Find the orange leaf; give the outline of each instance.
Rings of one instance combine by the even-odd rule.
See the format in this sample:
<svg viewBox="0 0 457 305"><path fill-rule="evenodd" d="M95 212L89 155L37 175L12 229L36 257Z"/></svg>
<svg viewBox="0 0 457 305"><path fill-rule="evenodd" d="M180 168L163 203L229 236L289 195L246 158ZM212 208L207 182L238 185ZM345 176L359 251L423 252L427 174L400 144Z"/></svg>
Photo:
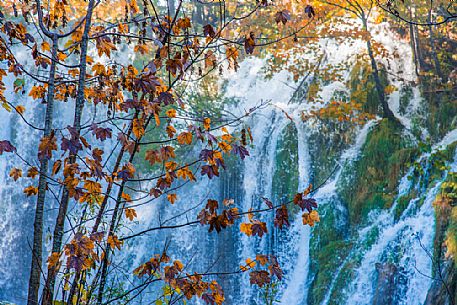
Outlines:
<svg viewBox="0 0 457 305"><path fill-rule="evenodd" d="M22 170L17 168L12 168L9 174L10 178L11 176L16 182L21 176L22 178Z"/></svg>
<svg viewBox="0 0 457 305"><path fill-rule="evenodd" d="M130 208L126 208L124 211L127 218L131 221L133 221L133 219L137 217L137 214L135 210Z"/></svg>
<svg viewBox="0 0 457 305"><path fill-rule="evenodd" d="M167 196L167 200L172 204L174 204L177 199L177 195L175 194L168 194Z"/></svg>
<svg viewBox="0 0 457 305"><path fill-rule="evenodd" d="M23 192L28 196L26 197L29 197L33 195L37 195L38 191L38 188L33 186L29 186L25 188Z"/></svg>

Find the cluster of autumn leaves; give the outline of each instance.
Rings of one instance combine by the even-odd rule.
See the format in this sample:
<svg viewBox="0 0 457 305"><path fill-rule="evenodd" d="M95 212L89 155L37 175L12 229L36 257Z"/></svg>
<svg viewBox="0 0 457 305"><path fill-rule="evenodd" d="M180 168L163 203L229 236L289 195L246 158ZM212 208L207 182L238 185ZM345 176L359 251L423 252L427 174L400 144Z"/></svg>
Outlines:
<svg viewBox="0 0 457 305"><path fill-rule="evenodd" d="M36 159L53 162L50 174L29 163L25 165L26 178L35 179L42 175L47 181L46 189L64 187L70 198L80 205L75 211L80 224L89 219L97 219L92 229L81 224L66 245L48 256L48 276L63 270L64 291L68 286L84 288L77 282L85 272L109 265L108 256L114 251L121 251L125 238L118 236L116 213L110 215L106 213L109 203L128 221L136 220L137 213L132 204L136 200L136 194L129 194L125 187L126 183L137 181L152 181L148 196L158 198L165 194L170 204L175 204L179 196L172 190L178 181L195 182L198 175L211 179L219 176L228 155L236 155L243 160L249 155L248 146L254 142L247 126L231 132L226 127L230 122L217 125L208 117L197 118L187 117L186 105L176 90L177 84L190 74L190 67L200 62L207 71L215 68L221 55L216 53L217 42L221 37L221 30L210 24L204 25L202 29L203 34L191 36L192 23L189 17L173 18L166 15L149 24L137 23L132 16L140 16L139 4L132 0L127 3L125 22L118 22L116 26L96 24L90 28L89 35L95 56L86 55L83 65L87 67L83 91L84 103L106 110L106 119L81 126L69 126L58 129L53 125L51 132L40 139ZM2 12L0 32L11 40L0 39L0 61L8 62L8 70L0 69L0 104L8 111L14 110L21 115L27 110L21 105L14 105L4 97L6 86L1 79L9 73L17 77L19 81L14 82L14 92L30 95L34 101L44 103L77 99L80 84L76 82L82 67L70 64L81 52L81 42L84 35L82 26L76 26L56 51L46 39L40 41L28 32L28 27L16 19L8 20ZM210 231L219 231L233 225L242 215L247 215L248 221L240 224L240 229L245 235L263 237L267 232L267 226L256 214L267 211L275 211L274 225L280 229L289 226L289 203L276 206L265 198L266 209L240 212L232 200L225 200L221 206L216 200L210 200L197 216L197 221ZM150 275L163 282L189 299L196 295L209 304L221 304L224 299L223 291L218 283L203 281L204 274L184 274L184 266L179 260L171 260L164 252L133 271L138 276ZM11 50L11 43L18 41L29 48L36 68L47 70L55 62L58 66L58 76L52 85L49 80L35 83L28 93L24 92L27 73L32 73L19 63ZM250 271L250 282L260 287L283 276L276 257L257 255L256 262L248 261L246 266L241 266L239 272ZM138 41L133 50L139 56L151 56L142 68L132 64L119 65L114 61L103 62L102 58L109 59L125 40L124 36L132 36ZM51 29L76 25L69 18L68 2L52 0L54 4L44 16L44 24ZM303 193L298 193L292 203L304 210L303 223L310 225L319 220L316 202L309 198L311 187ZM160 175L151 178L144 175L134 166L134 157L142 150L150 166L161 165ZM235 44L225 44L224 58L232 69L238 68L239 47ZM186 146L200 147L198 157L192 162L181 160L176 150ZM245 36L241 44L246 54L252 54L257 44L255 34L251 32ZM0 140L0 154L11 153L21 154L9 140ZM119 143L119 151L104 151L101 144L110 139ZM36 181L22 190L28 197L37 195L39 191ZM21 167L13 167L9 174L14 181L25 178ZM290 18L288 10L276 13L276 22L285 25ZM148 134L152 128L161 131L159 139L148 140ZM107 169L106 163L112 154L118 158L111 171ZM25 20L36 15L36 8L23 11ZM188 39L186 44L178 47L173 45L181 41L181 35ZM150 43L149 30L155 35L155 44ZM121 127L115 124L120 117L125 124ZM55 95L48 97L51 85L55 90ZM155 20L145 13L144 20ZM250 115L256 109L251 109L244 116ZM117 199L113 194L115 190L119 192ZM113 125L119 130L116 137ZM24 7L32 7L27 1ZM53 50L57 56L49 55Z"/></svg>

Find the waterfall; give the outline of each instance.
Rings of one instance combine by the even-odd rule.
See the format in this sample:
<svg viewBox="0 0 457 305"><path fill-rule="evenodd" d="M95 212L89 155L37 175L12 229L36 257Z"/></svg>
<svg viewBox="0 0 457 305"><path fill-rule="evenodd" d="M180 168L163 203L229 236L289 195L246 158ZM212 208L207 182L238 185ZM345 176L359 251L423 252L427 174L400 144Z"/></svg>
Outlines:
<svg viewBox="0 0 457 305"><path fill-rule="evenodd" d="M342 72L342 80L324 82L318 92L319 102L312 103L303 98L291 102L296 90L306 91L306 86L297 89L290 73L284 70L267 79L262 71L267 61L257 58L247 58L241 63L238 72L228 72L224 81L224 97L236 100L236 104L226 106L227 112L238 116L268 100L268 107L262 107L252 114L245 122L251 129L254 142L249 149L251 155L241 162L227 158L226 162L230 164L219 179L208 180L204 177L194 184L190 183L179 189L177 202L172 206L165 198L154 199L148 198L135 202L138 218L121 232L126 235L160 225L187 222L203 208L207 199L233 199L240 211L265 207L261 197L277 200L276 204L289 195L276 185L279 171L295 182L286 192L302 192L312 182L318 168L314 167L309 138L319 130L319 125L302 121L301 112L325 106L338 92L350 97L350 90L347 85L351 72L349 67ZM123 288L139 281L130 273L133 269L146 261L153 255L162 251L167 241L171 241L169 251L173 259L180 259L191 272L236 270L248 258L254 259L257 254L275 254L285 274L276 299L283 305L306 305L313 277L310 249L313 238L318 238L315 229L302 225L301 213L290 213L291 228L281 231L274 228L271 214L258 215L268 226L268 234L262 238L250 237L240 233L237 225L218 234L198 225L171 230L155 231L125 243L123 251L115 253L114 258L120 269L128 270ZM432 264L425 249L429 251L433 248L434 228L434 214L432 203L445 177L425 189L408 178L414 171L411 167L398 182L398 193L391 207L380 211L371 211L367 223L347 233L353 244L349 254L332 273L332 279L321 304L329 304L344 267L353 260L357 262L352 269L354 276L346 287L347 304L369 304L375 295L376 263L388 261L387 254L402 250L394 259L407 281L398 300L400 304L415 305L423 302L431 282ZM14 183L8 174L13 165L22 164L18 158L11 154L0 158L0 298L24 305L30 260L29 245L36 197L26 198L21 191L28 185L21 179ZM401 89L405 84L417 81L413 73L411 51L389 31L385 23L373 37L393 53L400 53L394 63L383 61L384 65L393 67L393 75L388 75L389 82L398 88L389 95L389 105L409 134L412 127L412 118L416 116L422 100L418 86L412 86L412 97L406 109L401 109L400 101ZM375 118L350 133L351 137L331 162L338 166L328 179L313 195L319 205L318 212L334 209L340 220L337 225L347 221L347 208L342 202L339 188L347 168L358 159L370 132L376 127L380 120ZM40 132L31 130L24 122L4 110L0 110L0 140L11 139L26 160L34 160ZM245 273L239 276L223 277L221 281L226 293L227 305L263 304L258 290L249 285L249 275ZM333 39L322 39L318 42L324 49L339 50L325 55L323 66L334 66L347 61L351 64L366 46L362 40L340 43ZM26 96L10 93L6 98L26 107L25 117L35 125L41 126L42 106ZM71 111L74 105L71 101L58 106L57 126L64 127L72 122ZM413 190L417 192L398 219L394 217L399 199ZM457 141L457 129L450 132L432 147L434 151ZM47 236L52 230L51 220L55 215L55 203L50 203L46 212L48 219L45 229ZM10 74L5 80L8 92L12 92L14 79ZM286 164L279 162L281 151L291 152ZM114 135L112 140L104 142L105 151L109 151L115 144ZM377 233L372 244L367 242L375 229ZM85 121L92 109L85 109ZM450 170L456 170L457 163L455 159ZM157 292L160 288L152 288L144 292ZM298 56L313 57L312 53ZM419 160L431 155L425 153ZM197 300L190 304L203 304ZM138 170L146 172L148 168Z"/></svg>

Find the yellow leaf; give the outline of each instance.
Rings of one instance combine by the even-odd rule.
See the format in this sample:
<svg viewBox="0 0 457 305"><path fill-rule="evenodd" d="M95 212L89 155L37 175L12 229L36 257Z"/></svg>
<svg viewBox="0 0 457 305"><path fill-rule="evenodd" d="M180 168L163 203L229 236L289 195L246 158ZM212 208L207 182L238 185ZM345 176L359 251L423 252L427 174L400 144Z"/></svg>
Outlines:
<svg viewBox="0 0 457 305"><path fill-rule="evenodd" d="M110 245L111 249L119 248L117 249L120 250L121 246L123 243L123 241L119 241L118 237L114 235L109 235L108 238L107 243Z"/></svg>
<svg viewBox="0 0 457 305"><path fill-rule="evenodd" d="M226 153L227 153L232 149L231 145L225 142L219 142L218 145L221 149L223 151Z"/></svg>
<svg viewBox="0 0 457 305"><path fill-rule="evenodd" d="M15 107L17 112L20 114L23 114L25 110L25 107L21 105L19 105Z"/></svg>
<svg viewBox="0 0 457 305"><path fill-rule="evenodd" d="M176 116L176 110L174 109L170 109L166 111L166 115L170 118L175 118Z"/></svg>
<svg viewBox="0 0 457 305"><path fill-rule="evenodd" d="M246 261L246 265L251 268L255 267L256 264L257 263L250 258L248 258L244 261Z"/></svg>
<svg viewBox="0 0 457 305"><path fill-rule="evenodd" d="M47 261L48 263L48 268L52 269L53 268L57 267L59 265L60 253L58 252L54 252L48 257Z"/></svg>
<svg viewBox="0 0 457 305"><path fill-rule="evenodd" d="M51 48L49 43L48 42L44 42L41 44L41 48L43 52L48 51L50 51Z"/></svg>
<svg viewBox="0 0 457 305"><path fill-rule="evenodd" d="M143 44L139 44L134 47L134 52L135 52L139 53L143 55L148 53L149 51L149 49L147 45Z"/></svg>
<svg viewBox="0 0 457 305"><path fill-rule="evenodd" d="M131 202L132 200L129 194L122 192L121 197L127 202Z"/></svg>
<svg viewBox="0 0 457 305"><path fill-rule="evenodd" d="M67 57L67 55L61 52L59 52L57 56L58 60L60 61L64 61Z"/></svg>
<svg viewBox="0 0 457 305"><path fill-rule="evenodd" d="M211 129L210 128L211 119L209 118L205 118L203 122L204 128L207 130Z"/></svg>
<svg viewBox="0 0 457 305"><path fill-rule="evenodd" d="M177 199L177 195L175 194L168 194L167 196L167 200L172 204L174 204Z"/></svg>
<svg viewBox="0 0 457 305"><path fill-rule="evenodd" d="M46 90L43 86L33 86L30 92L29 93L29 97L30 95L33 99L44 98Z"/></svg>
<svg viewBox="0 0 457 305"><path fill-rule="evenodd" d="M84 181L84 188L90 193L101 193L101 187L100 183L93 181L89 180L85 180L87 181Z"/></svg>
<svg viewBox="0 0 457 305"><path fill-rule="evenodd" d="M133 121L133 132L137 139L141 138L144 134L144 132L145 132L143 127L142 120L135 118Z"/></svg>
<svg viewBox="0 0 457 305"><path fill-rule="evenodd" d="M192 142L192 133L188 132L182 132L182 133L178 135L177 139L178 143L182 145L185 144L190 145Z"/></svg>
<svg viewBox="0 0 457 305"><path fill-rule="evenodd" d="M8 103L4 102L3 101L2 106L3 108L9 112L11 112L12 108L10 107Z"/></svg>
<svg viewBox="0 0 457 305"><path fill-rule="evenodd" d="M246 234L247 236L251 236L252 234L252 224L248 223L241 223L240 226L240 230L241 232Z"/></svg>
<svg viewBox="0 0 457 305"><path fill-rule="evenodd" d="M173 263L180 272L182 270L184 266L181 261L177 260L175 261L173 262L175 263Z"/></svg>
<svg viewBox="0 0 457 305"><path fill-rule="evenodd" d="M311 217L309 218L315 222L319 222L320 220L318 212L316 210L312 210L314 211L311 211L309 216Z"/></svg>

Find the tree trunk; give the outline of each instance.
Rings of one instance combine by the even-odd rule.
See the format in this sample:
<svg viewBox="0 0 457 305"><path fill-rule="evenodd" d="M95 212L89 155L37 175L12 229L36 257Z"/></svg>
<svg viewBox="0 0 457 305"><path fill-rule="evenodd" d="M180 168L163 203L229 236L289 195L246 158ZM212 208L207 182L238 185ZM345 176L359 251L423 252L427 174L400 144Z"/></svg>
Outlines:
<svg viewBox="0 0 457 305"><path fill-rule="evenodd" d="M38 189L38 193L36 207L34 223L32 257L31 269L29 281L27 305L34 305L38 304L38 300L40 284L40 279L42 264L42 249L44 205L46 194L46 182L48 171L48 165L49 161L46 157L40 160L40 167ZM50 69L48 86L47 101L45 117L44 137L50 136L52 131L54 103L55 83L56 64L57 62L58 36L54 35L51 53L52 59Z"/></svg>
<svg viewBox="0 0 457 305"><path fill-rule="evenodd" d="M437 54L435 45L434 40L433 26L429 24L429 39L431 54L433 62L435 67L435 71L437 75L441 80L443 82L445 82L445 78L442 72L440 63ZM432 23L432 10L430 7L428 14L428 23Z"/></svg>
<svg viewBox="0 0 457 305"><path fill-rule="evenodd" d="M78 136L80 132L82 112L85 100L84 95L87 59L87 50L89 38L89 32L91 25L91 19L94 6L96 0L90 0L87 11L84 30L81 43L80 64L79 63L80 72L78 82L78 89L76 98L74 123L73 126L76 129ZM64 229L65 219L67 212L69 200L69 192L67 188L64 188L61 199L53 235L53 241L52 252L60 252L61 250ZM53 298L53 292L55 284L56 273L48 270L49 274L46 283L46 293L42 303L44 305L51 305ZM70 165L76 161L76 154L71 154L69 158Z"/></svg>
<svg viewBox="0 0 457 305"><path fill-rule="evenodd" d="M417 47L415 34L414 30L414 26L411 22L409 25L409 31L411 48L413 53L413 58L415 66L415 72L418 77L420 75L419 72L421 70L421 66L420 61L418 57ZM410 20L414 19L413 18L412 12L412 8L410 6L409 10Z"/></svg>
<svg viewBox="0 0 457 305"><path fill-rule="evenodd" d="M372 74L375 82L375 85L379 101L381 104L383 112L383 118L393 119L395 118L393 113L390 109L387 102L384 91L384 88L381 82L379 72L377 65L376 59L375 59L370 39L368 38L366 42L367 46L367 49L370 60L372 70ZM365 18L363 21L364 28L368 33L367 21Z"/></svg>

